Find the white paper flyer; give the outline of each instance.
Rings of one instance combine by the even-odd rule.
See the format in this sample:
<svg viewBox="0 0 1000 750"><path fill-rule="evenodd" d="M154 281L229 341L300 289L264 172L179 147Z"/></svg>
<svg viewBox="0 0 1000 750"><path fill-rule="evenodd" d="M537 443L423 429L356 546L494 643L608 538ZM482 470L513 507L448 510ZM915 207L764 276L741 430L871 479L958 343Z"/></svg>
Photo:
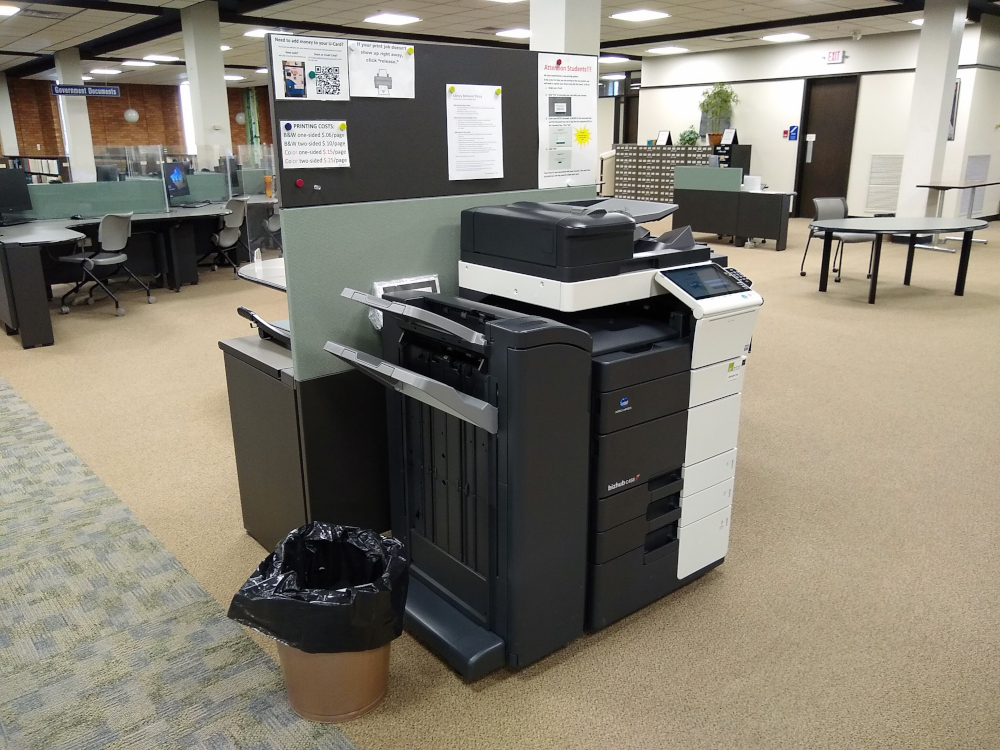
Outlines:
<svg viewBox="0 0 1000 750"><path fill-rule="evenodd" d="M319 101L349 100L349 79L347 61L347 41L341 39L269 34L272 62L275 99Z"/></svg>
<svg viewBox="0 0 1000 750"><path fill-rule="evenodd" d="M597 58L592 56L538 53L538 98L539 148L538 171L539 188L560 187L595 184L599 181L599 158L597 142Z"/></svg>

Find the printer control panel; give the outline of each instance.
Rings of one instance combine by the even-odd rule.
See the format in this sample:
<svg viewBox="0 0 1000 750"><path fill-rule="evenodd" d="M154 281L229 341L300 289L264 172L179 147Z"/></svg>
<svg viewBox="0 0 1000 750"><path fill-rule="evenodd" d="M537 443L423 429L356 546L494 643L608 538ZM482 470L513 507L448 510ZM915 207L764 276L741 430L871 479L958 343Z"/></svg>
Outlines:
<svg viewBox="0 0 1000 750"><path fill-rule="evenodd" d="M739 284L748 290L752 288L752 281L736 269L731 267L726 267L725 270L729 275L735 278L738 284Z"/></svg>

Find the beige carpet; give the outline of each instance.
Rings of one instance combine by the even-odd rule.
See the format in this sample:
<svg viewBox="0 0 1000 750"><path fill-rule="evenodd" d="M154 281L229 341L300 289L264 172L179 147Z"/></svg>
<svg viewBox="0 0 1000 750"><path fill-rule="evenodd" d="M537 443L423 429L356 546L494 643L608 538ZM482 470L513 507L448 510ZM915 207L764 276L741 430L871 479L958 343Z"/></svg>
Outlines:
<svg viewBox="0 0 1000 750"><path fill-rule="evenodd" d="M362 750L389 748L1000 748L1000 298L1000 230L985 232L992 244L975 248L965 297L952 296L957 255L919 252L911 288L901 286L905 247L886 246L877 306L867 306L867 251L849 246L844 281L823 295L816 291L819 248L815 242L804 279L798 273L806 222L793 221L789 251L731 249L732 260L765 296L747 376L730 554L725 564L695 584L521 672L503 673L468 686L406 635L393 648L391 694L380 710L343 728ZM249 332L234 310L241 303L271 318L284 317L284 296L218 272L179 294L164 292L153 307L133 293L121 320L102 307L53 316L57 345L23 352L15 339L0 340L0 374L14 386L220 602L226 602L265 552L242 531L219 339Z"/></svg>

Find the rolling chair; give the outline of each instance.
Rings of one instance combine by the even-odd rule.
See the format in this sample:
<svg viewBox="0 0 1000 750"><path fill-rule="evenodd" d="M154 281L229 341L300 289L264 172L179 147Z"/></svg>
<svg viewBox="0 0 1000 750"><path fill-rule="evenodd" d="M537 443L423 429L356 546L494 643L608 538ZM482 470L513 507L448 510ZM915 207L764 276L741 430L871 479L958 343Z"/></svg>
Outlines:
<svg viewBox="0 0 1000 750"><path fill-rule="evenodd" d="M245 247L249 256L251 254L242 237L242 229L246 215L246 201L238 199L231 199L226 203L226 208L229 213L222 217L220 230L210 238L217 248L199 258L199 265L211 266L213 270L217 270L220 265L228 265L232 267L235 274L238 269L238 265L230 253L241 246ZM213 261L209 264L202 263L205 259L211 257Z"/></svg>
<svg viewBox="0 0 1000 750"><path fill-rule="evenodd" d="M281 243L281 231L280 210L275 210L269 217L262 222L262 226L264 230L264 235L270 244L278 249L280 254L283 254L283 247Z"/></svg>
<svg viewBox="0 0 1000 750"><path fill-rule="evenodd" d="M93 282L86 301L88 305L94 303L93 291L99 287L115 302L115 316L123 316L125 312L118 299L105 282L118 270L122 270L145 290L148 304L155 303L156 299L150 292L150 287L141 281L125 264L129 258L123 251L131 234L131 220L133 213L124 214L109 214L104 216L99 224L98 235L99 249L81 252L59 257L59 262L78 265L82 271L82 278L74 287L61 298L61 314L68 314L70 310L69 303L80 291L86 283ZM98 275L97 269L107 269L106 273Z"/></svg>
<svg viewBox="0 0 1000 750"><path fill-rule="evenodd" d="M832 262L832 269L837 275L834 281L840 283L842 270L844 245L856 243L871 243L872 247L870 255L868 278L871 278L871 267L876 236L872 234L845 232L833 232L833 238L837 243ZM840 197L833 198L819 198L813 199L815 214L815 220L828 220L843 219L848 217L847 199ZM812 237L822 237L823 232L810 226L810 231L800 267L800 276L805 276L804 265ZM838 252L841 260L838 266Z"/></svg>

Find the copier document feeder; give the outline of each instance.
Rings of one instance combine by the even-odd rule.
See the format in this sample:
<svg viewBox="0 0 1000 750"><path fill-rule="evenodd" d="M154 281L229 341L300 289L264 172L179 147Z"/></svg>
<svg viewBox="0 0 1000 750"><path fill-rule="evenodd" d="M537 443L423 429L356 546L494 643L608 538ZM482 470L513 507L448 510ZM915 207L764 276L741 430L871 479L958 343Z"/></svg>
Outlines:
<svg viewBox="0 0 1000 750"><path fill-rule="evenodd" d="M588 464L590 415L591 339L585 331L542 317L487 306L459 298L426 293L383 299L345 288L344 296L383 311L381 359L329 341L324 349L387 386L391 515L393 536L403 540L413 563L404 623L408 630L467 679L476 679L504 665L521 668L562 647L583 633L587 576Z"/></svg>

